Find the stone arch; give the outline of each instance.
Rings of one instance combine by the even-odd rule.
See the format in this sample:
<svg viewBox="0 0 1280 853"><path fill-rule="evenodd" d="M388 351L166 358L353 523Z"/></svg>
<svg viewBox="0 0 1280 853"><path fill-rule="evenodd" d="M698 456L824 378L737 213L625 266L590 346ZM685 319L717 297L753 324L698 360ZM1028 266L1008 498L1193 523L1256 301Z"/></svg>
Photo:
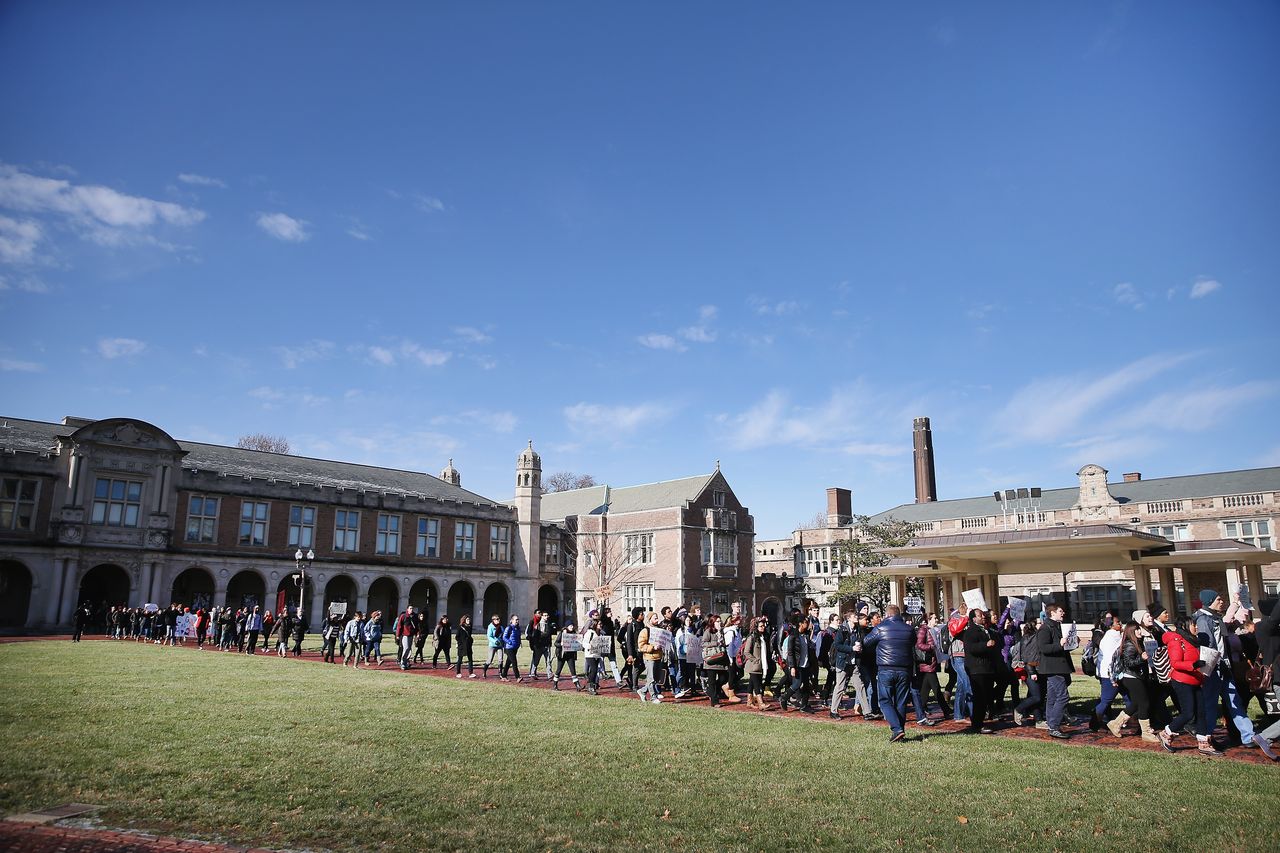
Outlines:
<svg viewBox="0 0 1280 853"><path fill-rule="evenodd" d="M448 591L446 612L452 625L456 626L463 615L471 616L474 610L475 598L475 591L471 584L463 579L452 583Z"/></svg>
<svg viewBox="0 0 1280 853"><path fill-rule="evenodd" d="M761 607L761 614L768 618L771 629L776 629L780 623L781 611L781 604L776 598L770 597L765 600Z"/></svg>
<svg viewBox="0 0 1280 853"><path fill-rule="evenodd" d="M269 605L266 599L266 582L260 573L252 569L244 569L234 575L227 584L225 599L225 605L234 608L259 606L264 609L269 609Z"/></svg>
<svg viewBox="0 0 1280 853"><path fill-rule="evenodd" d="M297 608L302 607L305 620L309 622L312 615L309 611L314 591L314 580L312 575L306 574L303 589L299 589L298 572L290 572L283 575L277 585L274 610L277 614L287 609L296 615Z"/></svg>
<svg viewBox="0 0 1280 853"><path fill-rule="evenodd" d="M210 571L198 566L191 566L177 575L172 583L170 602L175 602L191 608L193 612L200 608L208 610L214 605L215 581Z"/></svg>
<svg viewBox="0 0 1280 853"><path fill-rule="evenodd" d="M347 618L352 617L357 607L358 589L356 581L350 576L343 574L338 574L330 578L326 583L324 597L324 613L328 615L330 603L339 602L345 602L347 606Z"/></svg>
<svg viewBox="0 0 1280 853"><path fill-rule="evenodd" d="M400 589L394 578L387 576L381 576L373 581L369 588L367 609L369 613L380 610L382 614L381 621L385 631L392 627L399 610Z"/></svg>
<svg viewBox="0 0 1280 853"><path fill-rule="evenodd" d="M489 584L485 591L484 598L484 618L487 622L495 614L500 616L503 624L506 624L510 616L511 599L510 592L503 583L494 582Z"/></svg>
<svg viewBox="0 0 1280 853"><path fill-rule="evenodd" d="M25 565L15 560L2 560L0 564L0 628L25 627L28 617L32 588L32 575Z"/></svg>
<svg viewBox="0 0 1280 853"><path fill-rule="evenodd" d="M537 598L537 611L546 612L552 616L554 624L561 624L562 615L560 611L560 593L553 584L544 584L539 587Z"/></svg>
<svg viewBox="0 0 1280 853"><path fill-rule="evenodd" d="M434 625L438 617L440 594L436 584L431 578L421 578L413 584L410 590L408 603L414 606L423 617L426 624Z"/></svg>
<svg viewBox="0 0 1280 853"><path fill-rule="evenodd" d="M114 564L100 564L92 568L82 576L79 587L77 604L89 604L95 608L127 605L131 588L130 577L124 569Z"/></svg>

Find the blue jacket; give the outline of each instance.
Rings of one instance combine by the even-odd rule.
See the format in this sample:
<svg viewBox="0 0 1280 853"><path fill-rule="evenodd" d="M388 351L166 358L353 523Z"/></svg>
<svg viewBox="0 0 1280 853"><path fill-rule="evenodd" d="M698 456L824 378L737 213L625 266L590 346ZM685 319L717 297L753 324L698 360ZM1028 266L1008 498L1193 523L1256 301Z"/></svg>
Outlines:
<svg viewBox="0 0 1280 853"><path fill-rule="evenodd" d="M886 667L912 669L914 665L915 632L900 615L886 618L866 635L863 641L863 651L874 650L877 667Z"/></svg>
<svg viewBox="0 0 1280 853"><path fill-rule="evenodd" d="M521 644L521 632L519 627L509 624L504 628L502 636L503 644L505 649L511 650L520 648Z"/></svg>
<svg viewBox="0 0 1280 853"><path fill-rule="evenodd" d="M502 648L501 628L491 623L488 627L487 634L488 648L493 649Z"/></svg>

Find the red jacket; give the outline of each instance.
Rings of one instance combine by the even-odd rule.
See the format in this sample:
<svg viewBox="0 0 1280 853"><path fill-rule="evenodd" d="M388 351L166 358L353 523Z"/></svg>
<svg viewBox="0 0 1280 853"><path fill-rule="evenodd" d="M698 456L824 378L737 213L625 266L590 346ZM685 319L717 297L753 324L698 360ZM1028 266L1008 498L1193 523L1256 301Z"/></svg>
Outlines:
<svg viewBox="0 0 1280 853"><path fill-rule="evenodd" d="M1203 671L1195 666L1199 659L1199 647L1189 642L1174 630L1166 630L1162 636L1162 641L1168 648L1171 669L1170 678L1175 681L1194 686L1201 686L1205 679Z"/></svg>

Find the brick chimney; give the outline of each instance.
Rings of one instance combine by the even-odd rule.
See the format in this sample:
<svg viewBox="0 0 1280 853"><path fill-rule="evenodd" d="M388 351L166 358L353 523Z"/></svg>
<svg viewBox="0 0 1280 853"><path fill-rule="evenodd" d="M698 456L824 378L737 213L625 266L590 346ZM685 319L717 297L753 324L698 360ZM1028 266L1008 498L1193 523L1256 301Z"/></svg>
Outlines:
<svg viewBox="0 0 1280 853"><path fill-rule="evenodd" d="M937 501L936 477L929 417L916 417L913 423L913 435L916 501L917 504Z"/></svg>
<svg viewBox="0 0 1280 853"><path fill-rule="evenodd" d="M1142 477L1141 472L1130 472L1123 475L1124 482L1128 483L1141 481Z"/></svg>
<svg viewBox="0 0 1280 853"><path fill-rule="evenodd" d="M851 490L833 487L826 490L827 498L827 527L834 527L846 526L852 522L851 499Z"/></svg>

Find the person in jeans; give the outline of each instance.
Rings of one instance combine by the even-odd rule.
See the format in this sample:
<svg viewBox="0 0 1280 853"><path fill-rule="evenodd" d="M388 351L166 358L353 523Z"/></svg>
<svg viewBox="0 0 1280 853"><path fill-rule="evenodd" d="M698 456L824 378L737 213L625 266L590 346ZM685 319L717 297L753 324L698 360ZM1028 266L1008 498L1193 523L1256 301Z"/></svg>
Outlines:
<svg viewBox="0 0 1280 853"><path fill-rule="evenodd" d="M1268 739L1255 732L1252 722L1245 712L1241 692L1230 670L1224 627L1234 629L1236 623L1225 623L1223 617L1227 605L1216 591L1207 589L1201 591L1199 596L1202 606L1194 615L1196 633L1201 646L1215 648L1221 656L1217 666L1206 672L1202 691L1200 711L1212 725L1217 723L1219 701L1230 715L1230 721L1239 733L1243 747L1254 746L1270 759L1277 760L1278 755L1272 748Z"/></svg>
<svg viewBox="0 0 1280 853"><path fill-rule="evenodd" d="M582 636L585 667L586 689L592 695L598 695L601 667L603 659L602 650L608 646L608 638L599 633L600 626L598 618L592 618Z"/></svg>
<svg viewBox="0 0 1280 853"><path fill-rule="evenodd" d="M345 626L343 633L344 644L343 663L344 668L350 663L354 669L363 658L363 630L364 614L357 610Z"/></svg>
<svg viewBox="0 0 1280 853"><path fill-rule="evenodd" d="M487 679L488 669L492 667L498 670L504 656L504 650L502 637L503 633L503 627L501 623L501 618L498 614L494 614L487 629L486 636L488 652L488 657L482 668L482 677Z"/></svg>
<svg viewBox="0 0 1280 853"><path fill-rule="evenodd" d="M912 698L917 711L918 724L925 726L937 725L928 715L928 703L931 693L937 701L944 719L950 715L950 709L943 695L937 675L939 664L934 629L937 625L937 615L931 615L926 623L920 625L916 630L915 649L921 659L916 662L916 673L912 685Z"/></svg>
<svg viewBox="0 0 1280 853"><path fill-rule="evenodd" d="M958 634L950 634L950 619L943 632L945 641L948 645L954 685L952 696L953 721L963 721L971 712L972 690L966 667L964 642ZM957 610L951 613L952 620L963 615Z"/></svg>
<svg viewBox="0 0 1280 853"><path fill-rule="evenodd" d="M836 629L830 653L830 659L836 678L829 705L829 717L840 718L840 706L848 687L852 685L855 692L855 704L864 715L870 712L869 700L856 668L856 655L858 650L859 636L856 632L857 618L853 612L846 615L845 621Z"/></svg>
<svg viewBox="0 0 1280 853"><path fill-rule="evenodd" d="M402 671L409 670L414 638L418 628L415 609L411 604L395 620L394 630L397 646L398 663Z"/></svg>
<svg viewBox="0 0 1280 853"><path fill-rule="evenodd" d="M1119 686L1112 677L1112 662L1120 647L1124 622L1108 614L1101 617L1099 627L1093 631L1091 642L1095 643L1096 654L1095 661L1095 674L1100 686L1100 699L1094 707L1089 729L1096 731L1109 724L1109 709L1119 691ZM1122 712L1126 720L1129 714Z"/></svg>
<svg viewBox="0 0 1280 853"><path fill-rule="evenodd" d="M259 633L263 630L263 618L260 612L260 607L255 605L246 620L246 629L248 637L247 648L247 654L254 655Z"/></svg>
<svg viewBox="0 0 1280 853"><path fill-rule="evenodd" d="M507 681L509 672L513 672L518 680L520 676L517 657L521 642L521 636L519 620L518 616L512 615L507 626L503 630L502 637L504 657L500 673L500 680Z"/></svg>
<svg viewBox="0 0 1280 853"><path fill-rule="evenodd" d="M1069 679L1074 669L1070 654L1062 645L1063 637L1062 622L1065 616L1065 609L1054 601L1045 605L1046 616L1035 637L1040 656L1039 675L1045 680L1046 706L1046 720L1050 737L1066 740L1070 736L1061 729L1069 697L1068 688Z"/></svg>
<svg viewBox="0 0 1280 853"><path fill-rule="evenodd" d="M908 699L911 682L911 671L914 666L914 647L917 633L902 619L900 608L891 603L886 607L884 619L866 635L863 641L864 654L873 654L875 659L877 683L882 711L891 729L891 744L905 740L904 726L907 714Z"/></svg>
<svg viewBox="0 0 1280 853"><path fill-rule="evenodd" d="M363 627L365 644L364 661L366 668L376 657L377 665L381 666L382 662L381 643L383 634L382 619L382 613L379 609L371 612Z"/></svg>

